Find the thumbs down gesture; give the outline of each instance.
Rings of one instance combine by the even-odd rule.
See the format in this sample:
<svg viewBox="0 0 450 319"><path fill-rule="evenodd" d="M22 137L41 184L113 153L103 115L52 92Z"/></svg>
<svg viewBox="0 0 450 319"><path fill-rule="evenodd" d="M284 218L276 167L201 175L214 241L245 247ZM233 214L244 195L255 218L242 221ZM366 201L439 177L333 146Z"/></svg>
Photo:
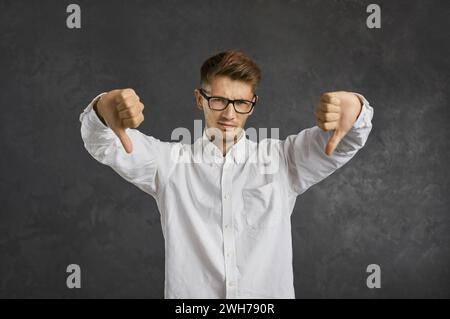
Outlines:
<svg viewBox="0 0 450 319"><path fill-rule="evenodd" d="M101 97L94 107L101 120L117 135L120 140L122 145L127 153L132 153L133 149L132 141L125 131L128 128L137 128L144 120L143 109L144 111L144 106L139 97L133 89L120 89L111 91Z"/></svg>
<svg viewBox="0 0 450 319"><path fill-rule="evenodd" d="M315 112L317 126L326 131L333 131L333 134L328 141L324 152L329 156L331 156L340 142L350 130L353 126L362 109L362 105L358 96L354 93L343 91L324 93L321 97Z"/></svg>

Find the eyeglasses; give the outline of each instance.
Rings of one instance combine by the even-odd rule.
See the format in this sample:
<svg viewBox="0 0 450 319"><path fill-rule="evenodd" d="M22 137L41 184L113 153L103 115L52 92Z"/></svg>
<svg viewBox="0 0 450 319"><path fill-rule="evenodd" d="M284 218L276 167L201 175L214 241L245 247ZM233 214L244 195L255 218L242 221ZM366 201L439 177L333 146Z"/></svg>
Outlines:
<svg viewBox="0 0 450 319"><path fill-rule="evenodd" d="M235 111L241 114L247 114L251 112L257 101L251 101L239 99L237 100L231 100L224 97L216 96L208 96L202 88L198 88L200 94L208 101L208 105L210 109L217 111L221 111L226 109L230 103L232 103ZM252 98L255 99L256 95Z"/></svg>

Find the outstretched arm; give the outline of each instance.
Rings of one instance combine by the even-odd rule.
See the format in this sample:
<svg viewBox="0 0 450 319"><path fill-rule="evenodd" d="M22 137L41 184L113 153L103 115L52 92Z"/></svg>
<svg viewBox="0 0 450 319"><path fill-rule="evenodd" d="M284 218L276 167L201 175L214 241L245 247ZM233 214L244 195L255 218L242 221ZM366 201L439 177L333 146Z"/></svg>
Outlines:
<svg viewBox="0 0 450 319"><path fill-rule="evenodd" d="M365 144L372 127L373 109L362 95L343 91L323 94L316 108L316 114L317 126L302 131L298 134L289 136L284 142L283 147L288 173L289 182L292 190L299 195L331 174L350 160Z"/></svg>
<svg viewBox="0 0 450 319"><path fill-rule="evenodd" d="M160 187L166 168L166 161L160 159L166 152L168 145L135 129L143 122L143 105L133 90L126 90L116 90L101 94L88 105L80 116L81 126L81 134L86 150L99 162L110 167L122 177L147 193L155 197ZM96 104L96 110L93 109Z"/></svg>

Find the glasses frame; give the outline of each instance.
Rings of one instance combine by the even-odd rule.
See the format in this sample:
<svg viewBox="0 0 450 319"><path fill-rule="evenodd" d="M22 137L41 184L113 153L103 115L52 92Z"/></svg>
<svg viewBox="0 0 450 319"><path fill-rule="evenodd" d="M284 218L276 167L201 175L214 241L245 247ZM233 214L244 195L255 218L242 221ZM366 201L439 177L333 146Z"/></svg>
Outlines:
<svg viewBox="0 0 450 319"><path fill-rule="evenodd" d="M256 99L255 101L251 101L243 99L230 100L230 99L220 96L208 96L203 88L198 88L199 91L202 96L207 100L209 108L214 111L222 111L226 109L229 105L231 103L236 113L243 114L249 114L253 109L256 104ZM227 101L227 102L226 106L222 109L213 109L210 104L210 100L213 98L219 98ZM237 111L235 104L233 104L237 101L243 101L251 103L251 107L249 111L247 112L243 112ZM254 94L253 99L257 98L257 94Z"/></svg>

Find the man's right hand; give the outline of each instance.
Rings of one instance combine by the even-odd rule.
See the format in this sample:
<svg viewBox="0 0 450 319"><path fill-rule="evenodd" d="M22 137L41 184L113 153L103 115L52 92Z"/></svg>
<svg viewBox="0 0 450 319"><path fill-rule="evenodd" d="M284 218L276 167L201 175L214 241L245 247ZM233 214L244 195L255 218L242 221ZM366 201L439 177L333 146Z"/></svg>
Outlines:
<svg viewBox="0 0 450 319"><path fill-rule="evenodd" d="M124 130L127 128L137 128L144 120L143 109L144 111L144 106L141 102L138 96L133 89L119 89L110 91L106 94L101 96L96 105L95 109L101 120L103 120L113 131L119 138L126 152L131 154L133 147L131 140Z"/></svg>

